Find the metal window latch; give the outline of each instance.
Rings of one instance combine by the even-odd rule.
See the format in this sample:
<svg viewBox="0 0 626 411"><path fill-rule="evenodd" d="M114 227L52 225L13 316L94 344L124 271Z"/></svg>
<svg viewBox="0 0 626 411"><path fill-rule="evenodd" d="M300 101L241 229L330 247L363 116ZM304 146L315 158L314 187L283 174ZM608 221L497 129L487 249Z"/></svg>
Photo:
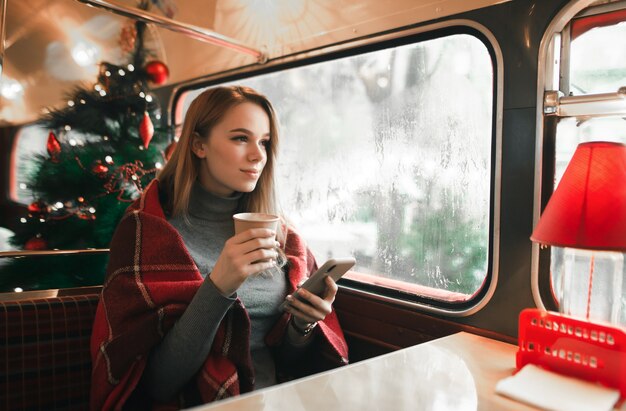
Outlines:
<svg viewBox="0 0 626 411"><path fill-rule="evenodd" d="M556 90L549 90L544 92L543 111L545 115L558 115L559 102L560 98L564 95L561 91Z"/></svg>

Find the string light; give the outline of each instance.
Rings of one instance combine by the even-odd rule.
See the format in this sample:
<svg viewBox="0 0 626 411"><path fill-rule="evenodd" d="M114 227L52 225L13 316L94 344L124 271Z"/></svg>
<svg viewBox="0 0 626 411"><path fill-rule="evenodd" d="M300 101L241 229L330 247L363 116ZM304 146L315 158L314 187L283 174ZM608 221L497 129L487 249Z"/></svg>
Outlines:
<svg viewBox="0 0 626 411"><path fill-rule="evenodd" d="M107 93L103 90L100 90L99 93L101 97L102 95L102 97L106 96Z"/></svg>
<svg viewBox="0 0 626 411"><path fill-rule="evenodd" d="M111 156L107 155L106 157L105 155L105 162L108 164L113 164L113 160Z"/></svg>
<svg viewBox="0 0 626 411"><path fill-rule="evenodd" d="M94 87L95 90L98 91L102 90L102 86L100 84L96 84Z"/></svg>
<svg viewBox="0 0 626 411"><path fill-rule="evenodd" d="M23 289L20 287L16 287L15 289L14 287L14 292L19 292L17 293L22 292L23 292Z"/></svg>
<svg viewBox="0 0 626 411"><path fill-rule="evenodd" d="M27 219L22 217L21 219L20 217L20 222L22 223L26 223L27 221Z"/></svg>
<svg viewBox="0 0 626 411"><path fill-rule="evenodd" d="M151 95L147 95L145 98L146 101L148 102L152 102L153 99Z"/></svg>
<svg viewBox="0 0 626 411"><path fill-rule="evenodd" d="M77 145L77 141L74 139L70 139L69 142L72 147L73 145L73 147Z"/></svg>
<svg viewBox="0 0 626 411"><path fill-rule="evenodd" d="M158 120L162 119L161 118L161 114L156 114L155 118Z"/></svg>
<svg viewBox="0 0 626 411"><path fill-rule="evenodd" d="M91 207L87 210L91 213L94 214L96 211L97 210L93 207Z"/></svg>
<svg viewBox="0 0 626 411"><path fill-rule="evenodd" d="M124 76L126 74L124 70L123 69L119 69L118 72L120 76Z"/></svg>
<svg viewBox="0 0 626 411"><path fill-rule="evenodd" d="M162 168L162 164L160 162L156 162L155 165L155 166L157 169L161 169Z"/></svg>
<svg viewBox="0 0 626 411"><path fill-rule="evenodd" d="M27 189L27 185L24 183L20 183L19 186L19 188L25 190Z"/></svg>
<svg viewBox="0 0 626 411"><path fill-rule="evenodd" d="M143 91L139 93L139 96L142 98L146 97L145 96L145 94Z"/></svg>
<svg viewBox="0 0 626 411"><path fill-rule="evenodd" d="M135 68L134 67L132 64L128 64L127 69L131 72L133 72Z"/></svg>
<svg viewBox="0 0 626 411"><path fill-rule="evenodd" d="M80 103L82 104L86 104L86 101L84 99L80 99Z"/></svg>
<svg viewBox="0 0 626 411"><path fill-rule="evenodd" d="M67 104L69 107L73 107L75 104L76 103L72 100L69 100L67 103Z"/></svg>
<svg viewBox="0 0 626 411"><path fill-rule="evenodd" d="M106 77L110 77L111 76L111 72L107 70L106 72L105 70L105 75Z"/></svg>
<svg viewBox="0 0 626 411"><path fill-rule="evenodd" d="M106 141L110 140L109 139L109 137L107 136L103 136L103 140Z"/></svg>
<svg viewBox="0 0 626 411"><path fill-rule="evenodd" d="M71 130L71 126L69 125L65 125L64 127L65 131L69 131Z"/></svg>
<svg viewBox="0 0 626 411"><path fill-rule="evenodd" d="M57 202L53 205L58 209L63 208L63 203L61 202Z"/></svg>

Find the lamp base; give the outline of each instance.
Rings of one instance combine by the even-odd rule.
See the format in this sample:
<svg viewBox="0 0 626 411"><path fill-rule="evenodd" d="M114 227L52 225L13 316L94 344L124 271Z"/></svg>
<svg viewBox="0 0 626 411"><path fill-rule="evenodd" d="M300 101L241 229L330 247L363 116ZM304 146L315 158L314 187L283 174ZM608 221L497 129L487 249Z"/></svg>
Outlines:
<svg viewBox="0 0 626 411"><path fill-rule="evenodd" d="M598 321L603 321L622 326L626 326L626 305L622 298L622 288L624 272L624 254L617 252L596 251L568 248L553 247L552 265L551 269L559 306L559 311L564 314L576 316Z"/></svg>

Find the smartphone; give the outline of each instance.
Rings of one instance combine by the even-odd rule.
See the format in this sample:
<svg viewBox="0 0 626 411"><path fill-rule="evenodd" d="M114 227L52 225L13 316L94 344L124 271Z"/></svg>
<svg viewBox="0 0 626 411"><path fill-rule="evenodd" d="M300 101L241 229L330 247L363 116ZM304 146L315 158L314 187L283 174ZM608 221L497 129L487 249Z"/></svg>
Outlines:
<svg viewBox="0 0 626 411"><path fill-rule="evenodd" d="M321 297L326 287L325 279L328 275L335 281L342 277L347 271L355 265L356 261L353 257L347 257L345 258L334 258L327 261L296 290L293 294L293 298L298 298L302 301L305 301L298 296L299 289L303 288L312 293ZM283 311L288 303L286 300L279 308Z"/></svg>

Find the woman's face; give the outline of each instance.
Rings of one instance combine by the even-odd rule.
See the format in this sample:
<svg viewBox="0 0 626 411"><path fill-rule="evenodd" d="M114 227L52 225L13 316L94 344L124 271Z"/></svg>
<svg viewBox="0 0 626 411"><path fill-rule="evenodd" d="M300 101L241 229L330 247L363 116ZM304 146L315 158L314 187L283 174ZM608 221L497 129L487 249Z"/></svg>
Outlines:
<svg viewBox="0 0 626 411"><path fill-rule="evenodd" d="M235 192L249 192L253 191L267 161L267 148L270 138L270 122L267 114L259 105L248 102L244 102L233 107L227 111L222 120L213 127L207 139L196 135L193 142L193 151L202 161L199 173L199 181L205 189L214 194L225 197L231 196Z"/></svg>

